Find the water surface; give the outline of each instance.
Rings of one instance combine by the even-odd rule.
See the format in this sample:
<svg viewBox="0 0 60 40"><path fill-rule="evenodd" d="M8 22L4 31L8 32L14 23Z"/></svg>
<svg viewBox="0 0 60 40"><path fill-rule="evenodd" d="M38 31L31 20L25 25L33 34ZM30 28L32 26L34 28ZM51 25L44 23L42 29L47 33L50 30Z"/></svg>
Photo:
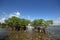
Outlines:
<svg viewBox="0 0 60 40"><path fill-rule="evenodd" d="M50 26L52 27L48 27L49 36L54 40L60 40L60 26Z"/></svg>
<svg viewBox="0 0 60 40"><path fill-rule="evenodd" d="M5 28L0 28L0 39L4 39L8 34L8 30Z"/></svg>

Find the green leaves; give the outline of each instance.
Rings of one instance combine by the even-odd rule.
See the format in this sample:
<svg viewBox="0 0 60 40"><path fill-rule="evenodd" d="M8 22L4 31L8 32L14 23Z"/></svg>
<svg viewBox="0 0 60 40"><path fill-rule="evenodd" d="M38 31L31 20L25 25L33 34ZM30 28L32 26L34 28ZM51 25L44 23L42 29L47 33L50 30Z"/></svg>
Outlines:
<svg viewBox="0 0 60 40"><path fill-rule="evenodd" d="M18 18L18 17L13 16L13 17L10 18L6 20L5 19L5 23L12 27L21 26L25 25L26 26L29 22L30 24L30 20Z"/></svg>
<svg viewBox="0 0 60 40"><path fill-rule="evenodd" d="M28 26L26 25L31 24L33 26L48 26L53 24L53 20L48 20L40 19L36 19L31 22L31 21L23 18L19 18L14 16L5 20L5 24L11 27L22 26L20 27L24 26ZM3 23L3 25L4 25L4 24Z"/></svg>
<svg viewBox="0 0 60 40"><path fill-rule="evenodd" d="M42 19L37 19L33 21L32 24L34 26L48 26L53 24L53 20L46 20L46 21Z"/></svg>

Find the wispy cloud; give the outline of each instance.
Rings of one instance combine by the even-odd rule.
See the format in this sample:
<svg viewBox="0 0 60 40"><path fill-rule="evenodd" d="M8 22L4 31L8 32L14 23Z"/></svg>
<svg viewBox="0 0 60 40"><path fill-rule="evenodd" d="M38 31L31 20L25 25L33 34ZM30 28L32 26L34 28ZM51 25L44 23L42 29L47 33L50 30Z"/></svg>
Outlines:
<svg viewBox="0 0 60 40"><path fill-rule="evenodd" d="M8 15L4 13L6 12L3 12L3 17L1 17L0 22L0 23L4 23L4 20L8 18L11 18L13 16L19 17L20 16L20 12L16 11L18 12L11 13ZM1 16L2 16L2 15L1 14ZM5 15L5 16L4 17L4 15Z"/></svg>
<svg viewBox="0 0 60 40"><path fill-rule="evenodd" d="M5 17L0 19L0 23L4 23L4 21L6 18Z"/></svg>
<svg viewBox="0 0 60 40"><path fill-rule="evenodd" d="M53 25L60 25L60 16L58 19L53 21Z"/></svg>
<svg viewBox="0 0 60 40"><path fill-rule="evenodd" d="M10 17L14 16L19 17L20 16L20 12L16 12L12 13L8 16Z"/></svg>

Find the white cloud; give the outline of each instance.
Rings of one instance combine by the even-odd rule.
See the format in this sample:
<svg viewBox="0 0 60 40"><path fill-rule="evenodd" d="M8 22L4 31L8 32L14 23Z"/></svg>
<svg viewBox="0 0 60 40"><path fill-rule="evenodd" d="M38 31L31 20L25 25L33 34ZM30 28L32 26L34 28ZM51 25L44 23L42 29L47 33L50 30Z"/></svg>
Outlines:
<svg viewBox="0 0 60 40"><path fill-rule="evenodd" d="M53 22L53 25L60 25L60 21L57 20Z"/></svg>
<svg viewBox="0 0 60 40"><path fill-rule="evenodd" d="M4 21L6 18L5 17L0 19L0 23L4 23Z"/></svg>
<svg viewBox="0 0 60 40"><path fill-rule="evenodd" d="M58 19L53 21L53 25L60 25L60 18L58 18Z"/></svg>
<svg viewBox="0 0 60 40"><path fill-rule="evenodd" d="M20 12L16 12L16 14L19 18L20 15Z"/></svg>
<svg viewBox="0 0 60 40"><path fill-rule="evenodd" d="M0 15L1 16L0 23L4 23L4 20L8 18L11 18L13 16L19 17L20 16L20 12L9 13L11 14L8 15L4 13L6 12L3 12L3 15ZM5 16L4 17L4 15L5 15ZM3 17L2 18L2 16L3 16Z"/></svg>
<svg viewBox="0 0 60 40"><path fill-rule="evenodd" d="M20 16L20 12L14 12L16 13L12 13L8 16L10 17L14 16L19 17Z"/></svg>

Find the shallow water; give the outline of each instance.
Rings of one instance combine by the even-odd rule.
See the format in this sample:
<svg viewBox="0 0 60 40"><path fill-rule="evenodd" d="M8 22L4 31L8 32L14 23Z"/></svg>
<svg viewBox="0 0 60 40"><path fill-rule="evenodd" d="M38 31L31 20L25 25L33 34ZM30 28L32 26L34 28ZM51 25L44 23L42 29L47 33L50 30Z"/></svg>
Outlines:
<svg viewBox="0 0 60 40"><path fill-rule="evenodd" d="M9 36L8 40L48 40L48 36L46 34L38 32L33 31L32 33L31 33L27 31L21 30L23 31L17 31L19 32L15 31L10 32L10 36Z"/></svg>
<svg viewBox="0 0 60 40"><path fill-rule="evenodd" d="M8 34L8 30L5 28L0 28L0 39L4 39Z"/></svg>
<svg viewBox="0 0 60 40"><path fill-rule="evenodd" d="M10 32L10 36L6 38L9 38L12 40L21 40L19 39L24 40L41 40L45 39L43 40L49 39L54 40L60 40L60 27L56 26L55 27L53 26L51 27L47 27L48 32L49 33L45 34L39 32L35 32L35 30L31 31L25 31L27 32L23 31L17 31L19 32L16 31ZM7 35L8 34L8 30L5 28L0 28L0 39L1 39ZM16 37L17 35L17 39ZM48 38L48 37L49 37L50 38ZM9 40L10 39L8 39L8 40Z"/></svg>
<svg viewBox="0 0 60 40"><path fill-rule="evenodd" d="M60 26L51 26L53 27L48 27L48 31L50 38L52 38L54 40L60 40Z"/></svg>

